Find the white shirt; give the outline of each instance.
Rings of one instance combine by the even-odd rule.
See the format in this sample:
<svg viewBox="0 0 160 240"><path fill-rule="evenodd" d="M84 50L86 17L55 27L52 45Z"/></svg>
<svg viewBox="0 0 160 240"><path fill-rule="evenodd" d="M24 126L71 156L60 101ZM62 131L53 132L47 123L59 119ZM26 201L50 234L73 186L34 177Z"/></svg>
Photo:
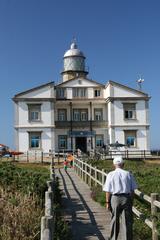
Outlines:
<svg viewBox="0 0 160 240"><path fill-rule="evenodd" d="M129 171L124 170L120 168L117 168L113 171L109 172L107 176L106 181L103 187L103 191L112 193L113 194L130 193L134 191L137 187L137 185L133 176Z"/></svg>

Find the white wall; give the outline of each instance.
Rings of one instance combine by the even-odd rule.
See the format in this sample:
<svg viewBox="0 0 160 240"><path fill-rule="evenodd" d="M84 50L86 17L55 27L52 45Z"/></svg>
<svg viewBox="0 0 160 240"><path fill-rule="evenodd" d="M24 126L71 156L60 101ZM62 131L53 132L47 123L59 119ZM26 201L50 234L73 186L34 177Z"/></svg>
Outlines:
<svg viewBox="0 0 160 240"><path fill-rule="evenodd" d="M136 105L136 119L134 120L129 120L125 119L124 121L124 114L123 103L120 101L114 101L114 124L117 125L126 125L124 124L131 125L142 125L146 124L146 114L145 105L145 101L141 100L142 101L135 101ZM127 104L127 101L126 102Z"/></svg>
<svg viewBox="0 0 160 240"><path fill-rule="evenodd" d="M141 95L139 94L137 93L139 92L134 92L133 90L129 90L129 89L116 86L114 86L114 97L137 97Z"/></svg>
<svg viewBox="0 0 160 240"><path fill-rule="evenodd" d="M41 128L39 129L35 128L37 129L31 128L33 129L27 128L29 129L24 128L26 129L19 129L19 151L26 152L29 150L29 136L28 132L33 131L42 131L42 149L39 149L45 152L49 152L50 149L52 149L51 142L51 129L47 128L43 129Z"/></svg>
<svg viewBox="0 0 160 240"><path fill-rule="evenodd" d="M115 128L115 141L117 141L123 144L124 142L125 144L125 139L124 130L137 130L137 137L136 142L137 140L137 144L136 148L128 148L131 150L151 150L149 149L148 148L148 140L149 140L147 135L148 133L145 127L141 127L137 128L139 127L122 128L119 127Z"/></svg>
<svg viewBox="0 0 160 240"><path fill-rule="evenodd" d="M41 109L41 121L39 122L29 122L28 119L28 106L26 102L19 102L18 107L19 105L19 125L22 126L27 126L40 125L44 126L42 125L50 125L51 123L51 106L50 102L42 102ZM27 102L30 104L31 104L31 102ZM39 103L41 103L40 101Z"/></svg>
<svg viewBox="0 0 160 240"><path fill-rule="evenodd" d="M86 79L80 78L78 79L74 79L69 81L65 81L64 84L60 85L63 87L97 87L101 86L97 83ZM81 80L81 83L79 83L79 80Z"/></svg>
<svg viewBox="0 0 160 240"><path fill-rule="evenodd" d="M32 91L22 95L23 98L49 98L54 96L54 92L53 88L49 87L51 86L48 86L35 90Z"/></svg>

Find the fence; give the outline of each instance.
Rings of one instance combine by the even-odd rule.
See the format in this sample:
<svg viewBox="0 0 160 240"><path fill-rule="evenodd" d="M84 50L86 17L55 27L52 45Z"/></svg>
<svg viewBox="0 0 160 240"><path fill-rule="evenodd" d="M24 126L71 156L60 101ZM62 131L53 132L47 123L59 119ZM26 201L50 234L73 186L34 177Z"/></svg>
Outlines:
<svg viewBox="0 0 160 240"><path fill-rule="evenodd" d="M159 195L156 193L151 193L151 196L146 195L141 192L142 191L136 190L135 189L135 193L139 198L139 199L143 200L147 202L151 205L151 220L147 218L145 218L144 214L134 207L133 208L133 213L143 221L152 231L152 240L158 240L158 236L157 223L157 218L158 208L160 208L160 203L158 200ZM85 162L79 159L75 158L74 163L74 167L75 171L81 178L87 184L91 187L93 184L98 185L98 184L102 186L104 185L107 174L103 169L101 170L100 170Z"/></svg>
<svg viewBox="0 0 160 240"><path fill-rule="evenodd" d="M50 171L50 181L47 181L48 191L45 192L45 217L44 215L41 219L41 240L53 240L54 232L54 221L55 223L53 208L54 201L55 187L55 175L54 171L53 162L51 162Z"/></svg>
<svg viewBox="0 0 160 240"><path fill-rule="evenodd" d="M154 156L151 153L151 151L143 150L117 150L119 149L112 150L98 149L94 149L96 150L92 151L90 155L93 156L94 156L98 159L106 159L113 158L114 156L119 154L119 153L126 159L150 159L158 157L156 156L158 155Z"/></svg>
<svg viewBox="0 0 160 240"><path fill-rule="evenodd" d="M57 164L58 162L58 164L63 161L66 154L62 152L54 153L50 152L36 151L28 151L20 155L14 156L14 158L13 160L22 162L33 163L51 163L52 161L56 161Z"/></svg>
<svg viewBox="0 0 160 240"><path fill-rule="evenodd" d="M102 149L96 149L92 151L90 151L89 155L90 158L101 159L111 159L120 152L122 156L126 159L159 159L159 156L155 155L152 155L150 151L144 150L135 150L131 150L119 151L115 149L116 150L109 151ZM67 152L71 152L71 150L66 150L62 152L44 152L39 150L36 150L32 151L28 151L23 154L16 156L15 155L13 160L25 162L43 163L49 162L49 163L54 159L58 164L63 161L66 156Z"/></svg>

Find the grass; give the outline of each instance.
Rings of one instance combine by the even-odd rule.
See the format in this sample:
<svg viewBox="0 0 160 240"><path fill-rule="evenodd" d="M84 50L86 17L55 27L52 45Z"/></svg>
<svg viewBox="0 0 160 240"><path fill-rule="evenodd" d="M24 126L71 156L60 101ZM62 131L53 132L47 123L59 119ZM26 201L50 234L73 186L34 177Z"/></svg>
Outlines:
<svg viewBox="0 0 160 240"><path fill-rule="evenodd" d="M153 163L145 161L133 161L129 160L131 161L125 161L125 167L124 169L131 171L135 177L136 180L138 184L138 189L144 193L148 195L149 195L154 192L159 193L160 193L160 171L159 162L155 163ZM135 217L134 226L134 240L150 240L151 238L151 229L140 220L139 219ZM151 219L150 209L150 205L136 197L134 201L134 206L143 213L146 217ZM104 169L106 173L107 172L114 170L113 166L112 161L108 160L104 161L97 160L93 160L89 162L92 166L96 166L99 169ZM91 194L94 200L99 202L100 204L104 206L105 204L105 193L103 192L102 191L101 187L94 187L93 185L92 189L92 193ZM160 229L159 224L160 226L160 216L159 212L157 216L158 220L158 230Z"/></svg>
<svg viewBox="0 0 160 240"><path fill-rule="evenodd" d="M0 164L0 240L40 240L40 229L41 217L44 216L44 203L45 191L47 190L47 186L46 181L49 180L49 164L19 163L10 163L5 162ZM55 188L54 202L55 222L55 229L54 240L60 240L62 239L71 240L71 235L70 230L67 224L63 219L61 215L61 196L62 194L59 188L59 182L56 177Z"/></svg>
<svg viewBox="0 0 160 240"><path fill-rule="evenodd" d="M36 240L40 239L40 222L44 212L43 203L44 205L44 193L46 190L46 182L49 177L49 172L47 169L28 167L30 166L23 166L5 162L0 164L0 220L0 239L5 240L29 240L33 239Z"/></svg>

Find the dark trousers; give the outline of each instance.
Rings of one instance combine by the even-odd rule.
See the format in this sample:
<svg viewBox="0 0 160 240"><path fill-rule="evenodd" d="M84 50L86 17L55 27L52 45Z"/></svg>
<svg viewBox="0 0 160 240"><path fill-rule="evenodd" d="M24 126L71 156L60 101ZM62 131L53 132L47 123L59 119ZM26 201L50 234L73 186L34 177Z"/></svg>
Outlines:
<svg viewBox="0 0 160 240"><path fill-rule="evenodd" d="M124 240L133 240L132 228L133 222L132 203L132 199L130 195L125 195L121 194L123 195L112 195L111 200L111 210L112 214L111 225L111 232L110 239L113 240L117 240L118 238L119 233L120 229L120 218L121 216L122 238Z"/></svg>

